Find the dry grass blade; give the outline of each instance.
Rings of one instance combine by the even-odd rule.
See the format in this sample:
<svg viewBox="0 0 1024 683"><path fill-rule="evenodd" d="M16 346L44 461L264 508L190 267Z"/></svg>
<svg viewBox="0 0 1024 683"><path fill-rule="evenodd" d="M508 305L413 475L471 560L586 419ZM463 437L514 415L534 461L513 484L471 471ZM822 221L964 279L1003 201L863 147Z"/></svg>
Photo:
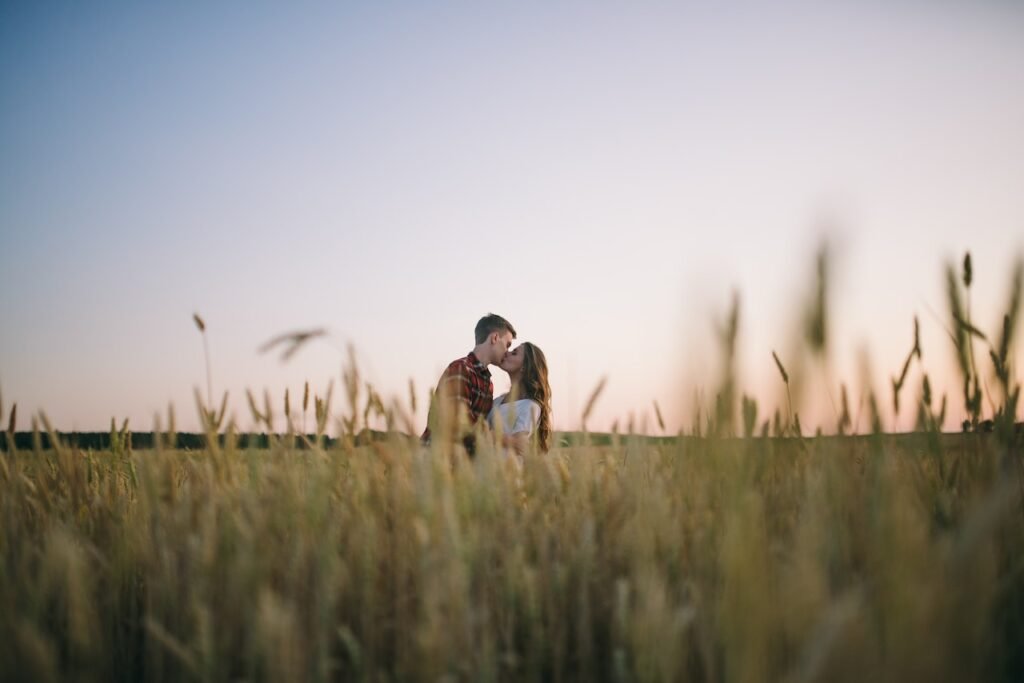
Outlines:
<svg viewBox="0 0 1024 683"><path fill-rule="evenodd" d="M168 418L166 438L170 448L177 448L177 439L176 416L173 404L169 403L168 406Z"/></svg>
<svg viewBox="0 0 1024 683"><path fill-rule="evenodd" d="M744 394L741 403L742 408L743 432L744 437L749 438L753 436L755 426L757 421L758 411L757 400Z"/></svg>
<svg viewBox="0 0 1024 683"><path fill-rule="evenodd" d="M286 434L290 437L294 434L295 430L292 418L289 389L286 388L284 396L284 413ZM290 439L289 444L293 443Z"/></svg>
<svg viewBox="0 0 1024 683"><path fill-rule="evenodd" d="M828 337L827 333L828 323L828 283L829 259L827 246L823 245L819 248L816 258L815 287L814 294L805 314L804 329L805 338L812 353L824 354L827 349Z"/></svg>
<svg viewBox="0 0 1024 683"><path fill-rule="evenodd" d="M914 321L914 345L908 355L902 368L899 378L892 378L894 413L898 415L900 411L899 395L905 383L910 367L911 363L915 357L920 358L921 354L920 344L919 325L916 315Z"/></svg>
<svg viewBox="0 0 1024 683"><path fill-rule="evenodd" d="M955 320L958 327L968 334L978 338L983 341L988 342L986 335L976 327L966 320L962 319Z"/></svg>
<svg viewBox="0 0 1024 683"><path fill-rule="evenodd" d="M50 442L50 447L58 453L63 453L63 447L59 436L53 427L47 415L44 411L40 411L39 415Z"/></svg>
<svg viewBox="0 0 1024 683"><path fill-rule="evenodd" d="M722 349L723 354L727 359L732 358L735 354L736 343L738 338L741 302L740 296L738 292L733 292L732 300L729 313L726 319L725 324L719 327L718 334Z"/></svg>
<svg viewBox="0 0 1024 683"><path fill-rule="evenodd" d="M839 435L844 435L851 426L851 416L849 408L848 393L845 383L841 385L841 412L837 427L837 431Z"/></svg>
<svg viewBox="0 0 1024 683"><path fill-rule="evenodd" d="M6 451L13 454L16 450L16 445L15 441L16 431L17 407L17 402L12 405L6 431Z"/></svg>
<svg viewBox="0 0 1024 683"><path fill-rule="evenodd" d="M201 425L203 425L204 429L207 429L210 423L210 412L203 401L200 390L196 386L194 389L194 398L199 416ZM111 430L112 432L116 431L114 419L113 417L111 420Z"/></svg>
<svg viewBox="0 0 1024 683"><path fill-rule="evenodd" d="M991 351L998 361L997 365L1001 366L1005 366L1009 354L1010 340L1012 333L1010 315L1004 315L999 347L998 353L994 350Z"/></svg>
<svg viewBox="0 0 1024 683"><path fill-rule="evenodd" d="M868 404L872 433L877 434L881 434L883 430L882 422L877 400L875 393L872 390L868 395Z"/></svg>
<svg viewBox="0 0 1024 683"><path fill-rule="evenodd" d="M989 353L990 359L992 362L996 375L1000 382L1005 384L1007 378L1006 376L1008 371L1006 366L1001 359L999 354L994 350L990 348Z"/></svg>
<svg viewBox="0 0 1024 683"><path fill-rule="evenodd" d="M782 378L785 384L789 384L789 376L786 370L776 352L773 349L772 356Z"/></svg>
<svg viewBox="0 0 1024 683"><path fill-rule="evenodd" d="M145 630L153 639L157 643L176 658L192 674L198 676L200 672L193 656L185 646L151 617L147 616L144 622Z"/></svg>
<svg viewBox="0 0 1024 683"><path fill-rule="evenodd" d="M1018 258L1015 264L1013 274L1011 278L1011 287L1009 299L1003 321L1003 327L999 345L999 357L1004 364L1007 360L1008 356L1016 330L1021 307L1022 294L1024 294L1024 259Z"/></svg>
<svg viewBox="0 0 1024 683"><path fill-rule="evenodd" d="M347 347L347 362L344 366L342 373L350 416L342 419L344 426L344 432L349 436L354 436L356 431L359 411L359 400L361 384L360 375L354 346L350 343Z"/></svg>
<svg viewBox="0 0 1024 683"><path fill-rule="evenodd" d="M326 397L323 399L316 398L315 403L317 430L317 435L322 436L326 430L326 426L330 413L330 407L332 399L334 382L333 380L329 383Z"/></svg>
<svg viewBox="0 0 1024 683"><path fill-rule="evenodd" d="M263 422L263 417L256 405L256 400L250 389L246 389L246 395L249 408L254 421L258 424Z"/></svg>
<svg viewBox="0 0 1024 683"><path fill-rule="evenodd" d="M918 316L914 315L914 350L917 354L918 360L922 360L922 349L920 341L920 328Z"/></svg>
<svg viewBox="0 0 1024 683"><path fill-rule="evenodd" d="M219 411L203 403L201 394L198 388L194 388L194 396L201 423L204 431L208 437L218 434L222 425L227 403L228 394L226 391L222 398L222 402ZM127 428L127 419L124 427Z"/></svg>
<svg viewBox="0 0 1024 683"><path fill-rule="evenodd" d="M950 263L946 265L946 284L947 302L953 322L953 329L952 334L957 357L958 365L964 378L970 376L970 366L967 349L967 338L964 328L960 323L966 318L960 294L959 287L954 268Z"/></svg>
<svg viewBox="0 0 1024 683"><path fill-rule="evenodd" d="M266 353L279 346L285 346L280 357L281 362L286 362L305 345L312 340L327 335L326 329L321 328L306 330L301 330L285 333L274 337L262 345L258 350L262 353Z"/></svg>
<svg viewBox="0 0 1024 683"><path fill-rule="evenodd" d="M274 415L269 391L265 389L264 392L264 410L263 417L267 427L268 431L273 432L274 430Z"/></svg>
<svg viewBox="0 0 1024 683"><path fill-rule="evenodd" d="M229 392L225 391L222 400L220 408L217 414L215 423L218 430L222 424L223 426L227 407Z"/></svg>
<svg viewBox="0 0 1024 683"><path fill-rule="evenodd" d="M193 319L202 336L207 384L207 403L212 404L212 374L209 349L208 341L205 334L206 326L204 320L200 317L198 313L193 313Z"/></svg>
<svg viewBox="0 0 1024 683"><path fill-rule="evenodd" d="M607 376L603 376L599 381L595 388L592 392L586 403L582 416L582 421L585 430L586 423L607 383Z"/></svg>

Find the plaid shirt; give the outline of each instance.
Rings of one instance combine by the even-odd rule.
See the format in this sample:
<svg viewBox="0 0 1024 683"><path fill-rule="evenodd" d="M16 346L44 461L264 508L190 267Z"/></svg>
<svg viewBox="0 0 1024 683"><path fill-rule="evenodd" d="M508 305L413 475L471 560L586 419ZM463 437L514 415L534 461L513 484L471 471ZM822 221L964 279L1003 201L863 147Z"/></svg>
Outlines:
<svg viewBox="0 0 1024 683"><path fill-rule="evenodd" d="M486 417L492 407L493 397L493 383L487 366L480 362L472 351L465 358L461 358L450 363L439 380L435 394L437 400L442 400L446 397L453 399L457 404L465 407L470 423L474 426L482 416ZM428 425L421 438L423 443L429 443L431 439L430 426L433 422L436 400L431 404ZM473 455L475 444L471 434L462 439L468 452Z"/></svg>

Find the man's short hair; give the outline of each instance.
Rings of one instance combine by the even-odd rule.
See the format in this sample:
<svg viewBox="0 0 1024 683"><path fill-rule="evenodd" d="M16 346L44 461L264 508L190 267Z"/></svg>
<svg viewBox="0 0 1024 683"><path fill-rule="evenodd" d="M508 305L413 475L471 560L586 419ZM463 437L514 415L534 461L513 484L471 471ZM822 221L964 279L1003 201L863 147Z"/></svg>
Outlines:
<svg viewBox="0 0 1024 683"><path fill-rule="evenodd" d="M483 344L491 334L495 332L503 332L507 330L515 340L517 334L514 328L507 320L500 316L492 313L490 313L479 320L475 328L475 338L476 344Z"/></svg>

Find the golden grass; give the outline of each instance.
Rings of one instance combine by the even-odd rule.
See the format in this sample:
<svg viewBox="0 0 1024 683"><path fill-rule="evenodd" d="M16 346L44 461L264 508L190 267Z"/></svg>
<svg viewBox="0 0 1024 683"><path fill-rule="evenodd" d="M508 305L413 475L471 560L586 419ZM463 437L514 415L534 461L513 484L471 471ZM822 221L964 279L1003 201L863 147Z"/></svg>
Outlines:
<svg viewBox="0 0 1024 683"><path fill-rule="evenodd" d="M1008 469L1005 446L988 434L945 436L937 458L918 437L650 441L632 436L611 447L578 446L528 458L522 473L485 447L476 461L451 461L398 440L350 450L252 451L81 453L67 448L7 455L0 476L0 680L230 680L440 680L950 680L1001 679L1020 672L1017 646L1024 631L1024 530L1019 483L1020 449Z"/></svg>
<svg viewBox="0 0 1024 683"><path fill-rule="evenodd" d="M332 414L333 383L312 401L317 433L304 433L310 386L302 388L302 433L296 434L289 396L285 395L285 435L276 434L272 399L245 394L255 429L269 432L269 450L240 449L234 419L225 424L227 393L216 409L207 366L207 396L195 398L208 449L196 452L176 451L175 414L169 407L164 434L158 419L153 451L134 451L127 423L111 422L110 451L94 453L63 445L44 414L32 417L33 449L13 449L16 408L12 406L0 462L0 681L112 680L581 681L958 681L1024 679L1024 438L1014 425L1020 393L1009 351L1019 314L1024 265L1017 263L1001 337L991 343L970 320L969 299L949 267L950 337L964 384L965 434L942 435L946 396L936 410L926 374L917 405L919 434L885 437L875 393L866 396L872 436L843 436L858 427L842 384L835 436L804 439L783 361L771 352L786 390L786 416L776 409L757 431L758 403L739 391L731 360L739 324L739 297L720 334L726 364L712 410L697 408L691 437L650 439L614 429L607 446L584 427L605 385L603 378L584 405L583 428L546 456L529 451L521 469L481 436L475 460L448 453L439 442L429 451L396 429L417 432L415 387L409 385L409 407L383 398L361 380L351 347L342 377L348 412ZM819 255L816 284L805 318L806 355L827 358L826 261ZM999 382L988 434L984 430L974 339L986 344ZM915 319L915 344L892 388L894 407L921 348ZM371 420L387 423L388 440L357 447ZM324 332L316 330L275 337L289 353ZM340 437L332 449L323 447L330 420L337 420ZM804 357L787 352L794 383ZM974 274L966 258L962 280L966 291ZM40 422L54 447L44 451ZM195 316L206 349L206 324Z"/></svg>

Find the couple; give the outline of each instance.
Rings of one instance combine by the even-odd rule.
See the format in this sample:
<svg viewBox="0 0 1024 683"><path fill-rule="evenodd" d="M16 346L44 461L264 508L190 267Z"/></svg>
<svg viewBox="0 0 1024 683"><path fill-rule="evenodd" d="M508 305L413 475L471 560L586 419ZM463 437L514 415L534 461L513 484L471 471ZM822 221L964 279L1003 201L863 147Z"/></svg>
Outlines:
<svg viewBox="0 0 1024 683"><path fill-rule="evenodd" d="M517 332L508 321L494 313L479 319L475 329L475 347L466 357L453 361L442 374L431 402L427 427L421 438L424 444L443 437L446 443L462 442L470 456L475 454L477 429L486 425L492 433L502 433L501 446L521 457L533 439L542 453L549 450L551 437L550 390L545 356L538 347L527 341L510 349ZM496 365L508 373L512 384L509 392L494 399L489 365Z"/></svg>

